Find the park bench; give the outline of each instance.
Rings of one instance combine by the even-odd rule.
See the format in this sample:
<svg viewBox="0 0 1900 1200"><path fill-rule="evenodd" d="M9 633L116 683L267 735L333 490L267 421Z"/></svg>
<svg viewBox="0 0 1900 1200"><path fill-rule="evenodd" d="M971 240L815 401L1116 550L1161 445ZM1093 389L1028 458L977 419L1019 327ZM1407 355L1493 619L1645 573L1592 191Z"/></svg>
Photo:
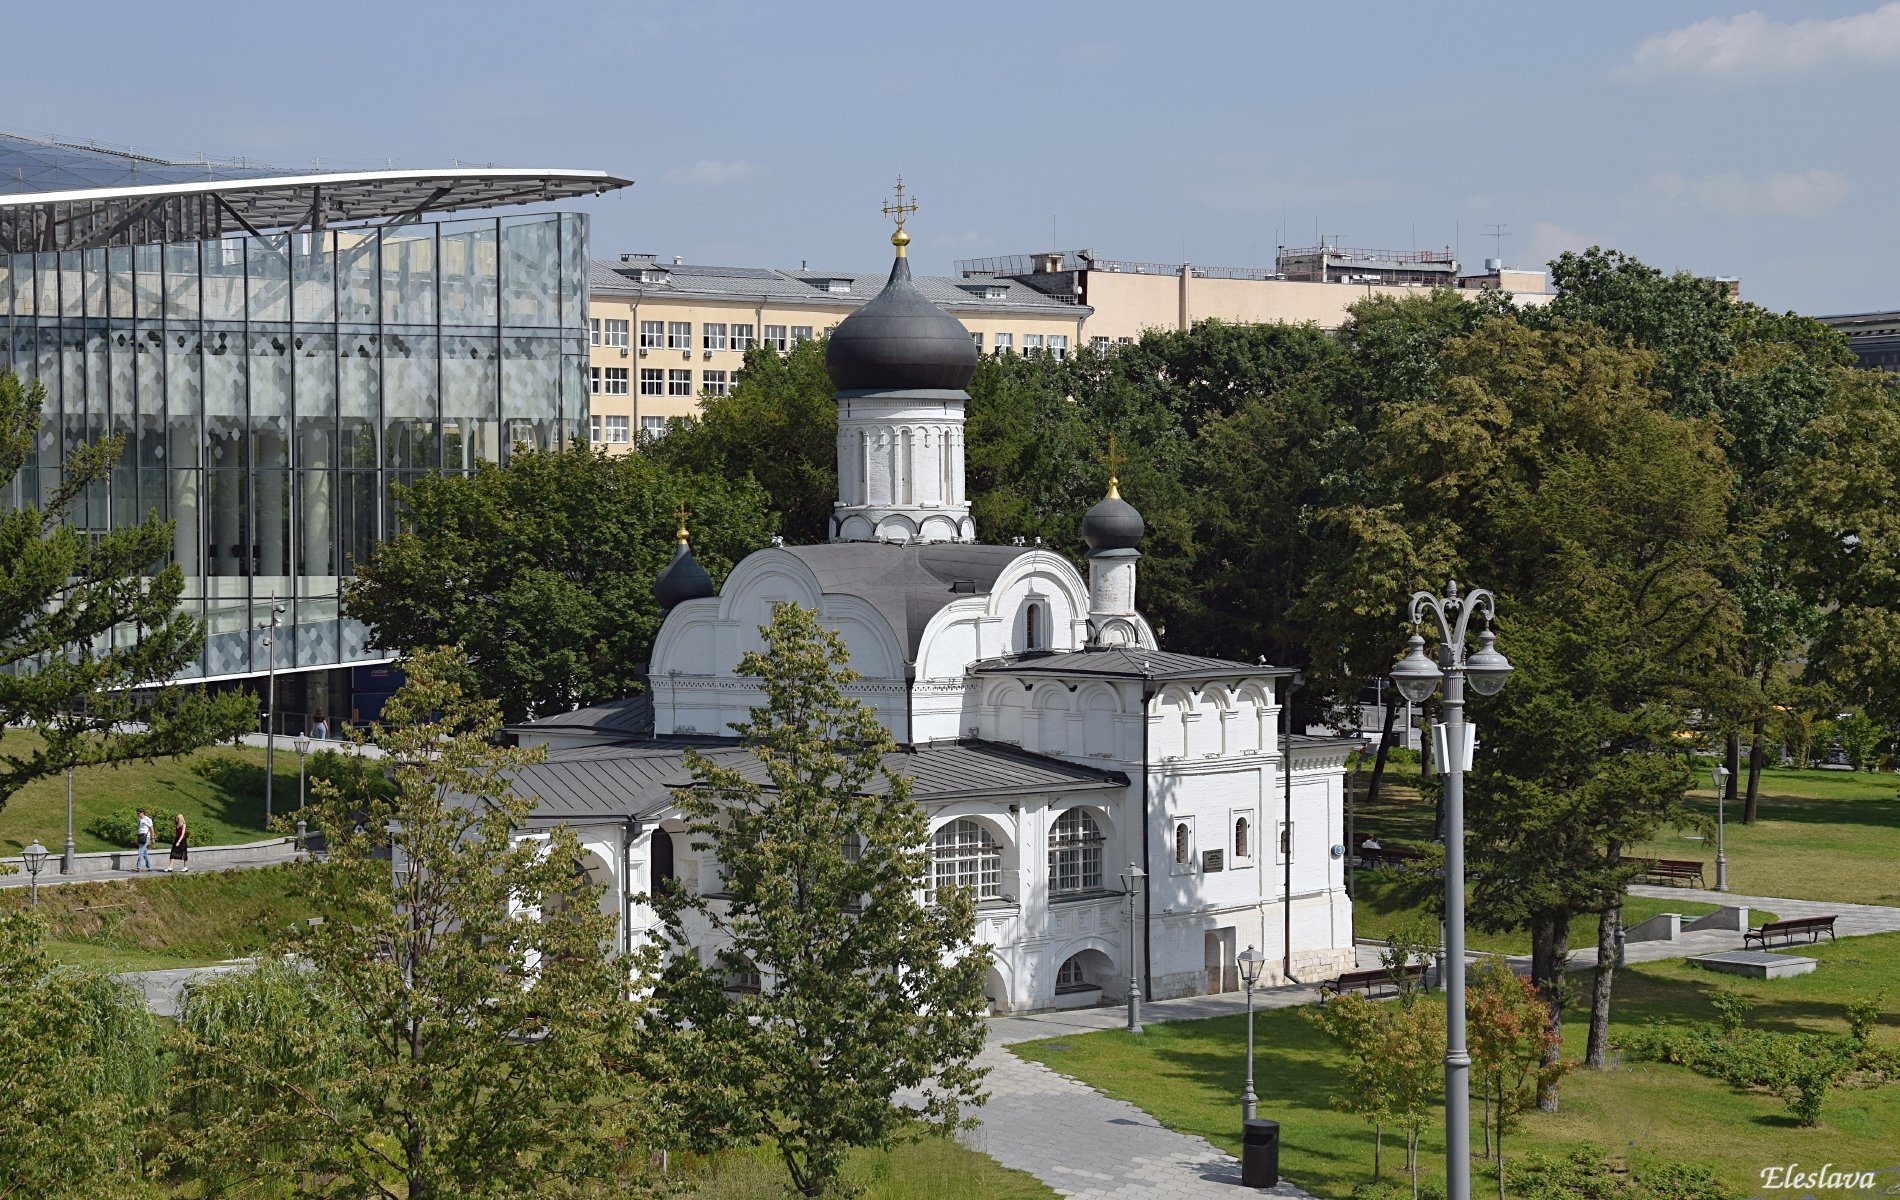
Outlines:
<svg viewBox="0 0 1900 1200"><path fill-rule="evenodd" d="M1395 984L1392 972L1382 967L1345 972L1319 988L1322 1003L1327 997L1349 991L1360 991L1370 997L1378 988L1392 988L1397 991L1423 987L1426 979L1427 966L1421 963L1408 965L1399 972L1399 978Z"/></svg>
<svg viewBox="0 0 1900 1200"><path fill-rule="evenodd" d="M1399 846L1387 847L1367 847L1362 845L1358 852L1359 862L1362 867L1368 868L1387 867L1405 867L1424 858L1424 854L1420 851L1412 848Z"/></svg>
<svg viewBox="0 0 1900 1200"><path fill-rule="evenodd" d="M1645 882L1650 882L1704 886L1704 867L1701 862L1692 860L1648 859L1642 861Z"/></svg>
<svg viewBox="0 0 1900 1200"><path fill-rule="evenodd" d="M1786 944L1792 944L1797 937L1805 934L1811 943L1817 942L1820 934L1825 932L1831 940L1835 940L1834 924L1837 919L1835 915L1828 915L1766 922L1758 928L1746 931L1744 939L1745 946L1753 942L1765 949L1769 938L1783 939Z"/></svg>

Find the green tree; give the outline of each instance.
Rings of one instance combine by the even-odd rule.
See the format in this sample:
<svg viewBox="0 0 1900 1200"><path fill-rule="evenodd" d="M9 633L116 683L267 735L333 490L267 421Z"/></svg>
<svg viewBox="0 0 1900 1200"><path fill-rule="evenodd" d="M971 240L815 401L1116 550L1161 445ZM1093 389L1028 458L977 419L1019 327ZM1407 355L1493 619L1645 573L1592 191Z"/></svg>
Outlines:
<svg viewBox="0 0 1900 1200"><path fill-rule="evenodd" d="M1495 1153L1501 1200L1505 1189L1504 1135L1567 1068L1556 1053L1560 1048L1534 984L1514 973L1502 956L1488 956L1471 977L1467 993L1469 1045L1484 1104L1486 1153Z"/></svg>
<svg viewBox="0 0 1900 1200"><path fill-rule="evenodd" d="M73 450L62 463L19 477L36 452L45 393L39 382L26 388L11 371L0 371L0 487L25 485L29 501L0 513L0 731L26 725L42 736L30 750L0 752L0 805L30 780L75 766L183 753L256 728L256 704L246 693L208 694L171 685L169 681L196 659L204 644L201 622L179 610L185 579L171 555L173 525L153 513L139 524L102 531L108 483L125 450L123 437L111 437ZM44 504L32 503L34 487L44 488Z"/></svg>
<svg viewBox="0 0 1900 1200"><path fill-rule="evenodd" d="M288 997L283 975L232 985L272 1002L234 1003L226 988L187 995L179 1104L191 1117L175 1135L184 1164L209 1178L296 1189L299 1195L403 1198L581 1196L636 1191L655 1111L641 1099L635 1005L627 1000L629 962L610 956L617 922L586 875L582 850L565 827L523 837L534 802L513 789L509 772L540 754L495 747L499 711L463 690L469 671L453 651L429 651L407 659L408 682L389 702L375 735L397 788L393 800L375 791L343 793L321 784L314 817L330 843L328 860L308 876L308 893L323 919L294 935L287 947L300 965Z"/></svg>
<svg viewBox="0 0 1900 1200"><path fill-rule="evenodd" d="M37 913L17 910L0 914L0 1070L7 1081L6 1103L0 1106L0 1195L121 1198L156 1194L145 1183L140 1142L143 1126L162 1091L163 1035L135 992L99 973L55 964L42 948L46 928Z"/></svg>
<svg viewBox="0 0 1900 1200"><path fill-rule="evenodd" d="M1353 992L1336 995L1317 1006L1303 1010L1309 1021L1341 1047L1348 1059L1329 1100L1333 1105L1360 1116L1372 1126L1374 1135L1373 1180L1381 1179L1384 1126L1393 1118L1395 1102L1390 1068L1381 1035L1385 1009L1361 993Z"/></svg>
<svg viewBox="0 0 1900 1200"><path fill-rule="evenodd" d="M825 543L829 536L829 523L838 494L836 458L837 410L825 362L826 341L801 342L786 355L764 345L751 348L728 396L703 395L696 418L675 423L663 438L643 441L642 452L667 467L686 474L754 480L780 515L781 533L795 544Z"/></svg>
<svg viewBox="0 0 1900 1200"><path fill-rule="evenodd" d="M376 644L407 654L450 642L465 646L481 694L498 698L504 718L512 723L636 693L662 613L650 590L674 549L677 505L690 507L695 557L718 580L744 555L767 544L774 529L763 493L746 479L678 470L638 454L607 456L580 446L564 451L518 451L506 465L482 463L473 475L429 475L403 491L405 530L380 544L345 589L346 612L370 627Z"/></svg>
<svg viewBox="0 0 1900 1200"><path fill-rule="evenodd" d="M927 822L905 778L886 764L894 744L870 708L844 691L858 676L847 668L845 642L798 605L781 604L763 633L766 646L741 658L738 673L759 678L766 699L737 730L757 762L729 768L689 754L697 786L675 794L700 850L711 852L723 876L717 897L667 888L654 897L674 952L663 976L664 1051L683 1085L671 1098L684 1126L702 1138L767 1141L776 1147L798 1194L815 1196L842 1191L845 1151L958 1128L963 1106L981 1102L974 1058L983 1045L983 980L988 951L974 945L973 898L954 888L928 900ZM707 930L708 959L702 962L689 943L689 925ZM915 1093L902 1104L893 1099L899 1089Z"/></svg>

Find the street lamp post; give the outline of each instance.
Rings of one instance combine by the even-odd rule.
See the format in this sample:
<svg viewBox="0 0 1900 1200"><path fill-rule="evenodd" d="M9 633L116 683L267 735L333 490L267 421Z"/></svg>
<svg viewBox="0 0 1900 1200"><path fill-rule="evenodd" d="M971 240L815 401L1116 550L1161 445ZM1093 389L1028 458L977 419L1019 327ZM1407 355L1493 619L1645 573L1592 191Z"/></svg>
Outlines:
<svg viewBox="0 0 1900 1200"><path fill-rule="evenodd" d="M299 803L298 807L300 812L305 807L305 760L310 744L310 738L306 736L301 736L294 740L294 745L299 757Z"/></svg>
<svg viewBox="0 0 1900 1200"><path fill-rule="evenodd" d="M1479 695L1492 695L1502 687L1513 668L1494 646L1495 636L1488 627L1496 612L1493 594L1481 588L1462 596L1456 581L1450 581L1441 596L1420 590L1410 600L1410 618L1414 628L1405 656L1390 670L1391 678L1408 702L1424 702L1442 685L1443 723L1434 729L1442 767L1445 851L1445 970L1441 979L1447 1002L1446 1103L1446 1200L1470 1200L1469 1059L1466 1043L1465 990L1464 859L1463 773L1469 765L1473 735L1464 718L1464 686L1467 680ZM1438 663L1425 654L1424 639L1417 631L1428 613L1434 620L1440 641ZM1467 654L1465 639L1472 615L1480 615L1487 627L1478 635L1479 649Z"/></svg>
<svg viewBox="0 0 1900 1200"><path fill-rule="evenodd" d="M1259 980L1266 960L1264 956L1251 945L1236 958L1246 995L1247 1013L1247 1038L1246 1071L1242 1097L1243 1121L1255 1120L1257 1098L1255 1093L1253 1072L1254 1054L1253 992Z"/></svg>
<svg viewBox="0 0 1900 1200"><path fill-rule="evenodd" d="M1129 904L1129 976L1127 996L1127 1012L1126 1031L1132 1033L1143 1032L1140 1016L1140 993L1137 968L1137 941L1136 898L1142 882L1146 877L1146 872L1131 861L1121 876Z"/></svg>
<svg viewBox="0 0 1900 1200"><path fill-rule="evenodd" d="M287 610L272 593L270 604L270 616L268 622L257 627L266 632L262 642L267 654L267 705L266 728L267 754L265 808L265 824L268 829L272 817L274 782L275 688L276 652L274 647L276 630L281 626L281 616Z"/></svg>
<svg viewBox="0 0 1900 1200"><path fill-rule="evenodd" d="M1714 766L1712 773L1718 807L1718 845L1715 863L1716 871L1715 891L1727 891L1725 843L1724 801L1731 771L1724 765L1719 763Z"/></svg>
<svg viewBox="0 0 1900 1200"><path fill-rule="evenodd" d="M37 906L37 880L51 852L36 838L23 849L22 857L30 878L31 904Z"/></svg>
<svg viewBox="0 0 1900 1200"><path fill-rule="evenodd" d="M70 763L67 769L66 837L61 858L61 874L72 874L76 868L76 847L74 835L74 768Z"/></svg>

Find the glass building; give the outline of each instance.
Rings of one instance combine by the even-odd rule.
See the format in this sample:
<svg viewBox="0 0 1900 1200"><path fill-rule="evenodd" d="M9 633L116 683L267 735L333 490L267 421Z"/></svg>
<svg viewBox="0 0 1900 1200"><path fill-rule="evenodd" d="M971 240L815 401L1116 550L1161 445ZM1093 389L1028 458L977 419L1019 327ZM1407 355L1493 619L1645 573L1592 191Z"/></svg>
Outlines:
<svg viewBox="0 0 1900 1200"><path fill-rule="evenodd" d="M261 675L275 658L287 712L351 716L350 667L388 660L339 609L339 584L401 520L393 489L431 471L465 472L523 445L546 448L586 436L586 224L583 215L555 212L467 215L467 211L595 194L627 183L598 173L469 169L294 176L241 164L180 163L0 135L0 367L45 387L39 446L14 481L8 503L44 502L71 450L118 433L126 448L112 479L87 495L70 520L87 530L134 524L155 511L176 523L172 555L187 575L186 605L206 622L206 648L189 676L211 682ZM284 609L275 637L265 634L274 602Z"/></svg>

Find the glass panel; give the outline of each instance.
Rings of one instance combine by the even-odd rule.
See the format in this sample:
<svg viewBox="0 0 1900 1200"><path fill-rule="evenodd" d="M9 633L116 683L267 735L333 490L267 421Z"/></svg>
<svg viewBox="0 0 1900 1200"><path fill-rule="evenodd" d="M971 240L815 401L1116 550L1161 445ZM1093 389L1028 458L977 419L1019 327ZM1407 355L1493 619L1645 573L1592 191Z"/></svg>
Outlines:
<svg viewBox="0 0 1900 1200"><path fill-rule="evenodd" d="M60 314L59 293L59 257L57 252L42 252L36 256L35 287L35 314L43 318L55 317Z"/></svg>
<svg viewBox="0 0 1900 1200"><path fill-rule="evenodd" d="M382 263L383 320L389 324L431 325L435 323L435 263L433 226L424 226L422 231L386 231L383 236Z"/></svg>
<svg viewBox="0 0 1900 1200"><path fill-rule="evenodd" d="M549 216L504 219L502 230L502 257L501 268L502 318L504 325L551 329L558 325L558 292L560 283L557 217Z"/></svg>
<svg viewBox="0 0 1900 1200"><path fill-rule="evenodd" d="M354 574L354 564L368 561L378 525L379 475L371 471L343 471L337 475L340 549L344 575Z"/></svg>
<svg viewBox="0 0 1900 1200"><path fill-rule="evenodd" d="M334 472L326 470L299 470L297 474L297 573L300 578L299 593L309 595L335 594L337 573L333 496L335 484Z"/></svg>
<svg viewBox="0 0 1900 1200"><path fill-rule="evenodd" d="M255 555L250 539L245 471L213 467L205 472L205 491L207 555L210 576L233 579L252 575ZM223 597L246 596L249 591L241 585L235 588L220 585L210 594Z"/></svg>
<svg viewBox="0 0 1900 1200"><path fill-rule="evenodd" d="M562 324L568 330L586 327L587 305L586 217L578 214L560 214L562 295L563 299Z"/></svg>
<svg viewBox="0 0 1900 1200"><path fill-rule="evenodd" d="M254 439L254 466L283 467L288 465L288 442L291 405L291 362L288 333L252 331L249 341L249 384L248 399L249 427Z"/></svg>
<svg viewBox="0 0 1900 1200"><path fill-rule="evenodd" d="M378 433L380 426L380 340L375 334L344 334L340 340L338 356L338 392L339 432L338 459L342 466L373 467L379 464Z"/></svg>
<svg viewBox="0 0 1900 1200"><path fill-rule="evenodd" d="M295 464L304 467L335 466L336 376L338 366L335 337L331 334L300 331L293 336L294 395L296 414Z"/></svg>
<svg viewBox="0 0 1900 1200"><path fill-rule="evenodd" d="M59 301L58 311L62 316L73 317L82 315L84 295L83 264L81 251L64 251L57 254Z"/></svg>
<svg viewBox="0 0 1900 1200"><path fill-rule="evenodd" d="M377 233L372 230L359 231L344 231L334 234L337 240L338 320L347 323L376 323L380 307L377 267Z"/></svg>
<svg viewBox="0 0 1900 1200"><path fill-rule="evenodd" d="M132 337L138 420L138 442L137 461L143 467L162 467L167 465L164 394L164 334L161 328L141 322Z"/></svg>
<svg viewBox="0 0 1900 1200"><path fill-rule="evenodd" d="M308 323L329 323L336 319L334 234L325 232L296 234L292 242L293 255L291 264L293 318L300 326Z"/></svg>
<svg viewBox="0 0 1900 1200"><path fill-rule="evenodd" d="M440 230L440 251L442 323L446 326L473 325L493 328L498 319L497 284L498 280L497 223L493 218L479 221L444 224Z"/></svg>
<svg viewBox="0 0 1900 1200"><path fill-rule="evenodd" d="M278 468L262 468L255 471L254 507L254 529L255 533L254 570L261 577L255 585L256 590L285 596L290 594L290 545L291 509L290 471Z"/></svg>
<svg viewBox="0 0 1900 1200"><path fill-rule="evenodd" d="M107 313L112 317L126 320L134 315L134 295L132 246L115 246L106 251L109 294L107 300Z"/></svg>
<svg viewBox="0 0 1900 1200"><path fill-rule="evenodd" d="M559 401L560 342L556 339L512 335L504 339L502 418L507 422L507 435L510 443L523 442L544 449L551 446Z"/></svg>
<svg viewBox="0 0 1900 1200"><path fill-rule="evenodd" d="M83 311L85 316L102 318L108 315L107 304L108 276L106 250L102 247L82 251L82 263L84 275L84 288Z"/></svg>
<svg viewBox="0 0 1900 1200"><path fill-rule="evenodd" d="M471 470L478 460L494 461L498 451L498 426L497 411L500 371L494 336L452 333L443 338L442 395L444 452L443 465L446 470Z"/></svg>
<svg viewBox="0 0 1900 1200"><path fill-rule="evenodd" d="M233 324L241 323L245 315L245 240L241 238L227 238L201 242L203 315L206 322Z"/></svg>
<svg viewBox="0 0 1900 1200"><path fill-rule="evenodd" d="M203 407L203 387L201 337L195 332L172 330L165 335L167 424L169 445L167 455L168 465L174 469L200 465L203 441L201 422Z"/></svg>
<svg viewBox="0 0 1900 1200"><path fill-rule="evenodd" d="M385 464L398 467L433 468L439 465L436 437L438 431L436 339L433 335L389 332L384 335L384 386Z"/></svg>
<svg viewBox="0 0 1900 1200"><path fill-rule="evenodd" d="M288 235L276 235L249 239L246 244L248 312L252 321L286 322L290 319L289 242Z"/></svg>
<svg viewBox="0 0 1900 1200"><path fill-rule="evenodd" d="M196 321L200 314L199 246L195 243L169 244L164 247L164 288L165 302L164 315L168 321Z"/></svg>
<svg viewBox="0 0 1900 1200"><path fill-rule="evenodd" d="M338 605L336 599L316 598L303 598L295 604L296 660L299 666L316 665L336 662L338 651L338 631L337 627Z"/></svg>
<svg viewBox="0 0 1900 1200"><path fill-rule="evenodd" d="M164 292L163 283L163 247L156 245L140 245L133 248L134 278L134 300L135 314L141 318L157 318L163 315Z"/></svg>
<svg viewBox="0 0 1900 1200"><path fill-rule="evenodd" d="M250 670L250 604L246 602L218 604L209 607L205 617L207 634L206 639L205 660L207 675L221 675L238 673Z"/></svg>

